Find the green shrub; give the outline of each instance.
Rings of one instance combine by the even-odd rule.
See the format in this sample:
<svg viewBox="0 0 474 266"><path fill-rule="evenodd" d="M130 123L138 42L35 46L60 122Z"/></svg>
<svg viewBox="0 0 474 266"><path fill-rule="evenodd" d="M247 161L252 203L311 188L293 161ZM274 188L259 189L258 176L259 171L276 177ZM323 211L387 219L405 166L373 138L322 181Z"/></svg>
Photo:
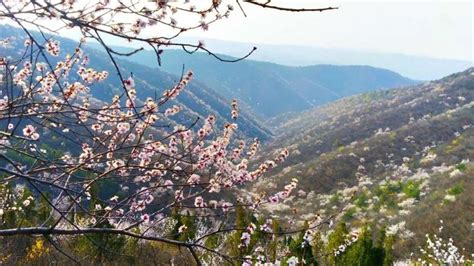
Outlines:
<svg viewBox="0 0 474 266"><path fill-rule="evenodd" d="M407 197L419 199L420 193L421 191L419 187L420 184L417 182L410 180L403 186L403 191Z"/></svg>
<svg viewBox="0 0 474 266"><path fill-rule="evenodd" d="M348 221L349 219L353 218L356 213L356 209L354 208L350 208L344 213L343 218L344 221Z"/></svg>
<svg viewBox="0 0 474 266"><path fill-rule="evenodd" d="M367 195L364 193L362 193L356 197L355 201L355 205L360 208L365 209L363 208L367 208L368 205L367 200Z"/></svg>
<svg viewBox="0 0 474 266"><path fill-rule="evenodd" d="M462 183L459 183L457 184L452 187L447 191L449 195L455 195L453 196L461 194L464 190L464 187Z"/></svg>
<svg viewBox="0 0 474 266"><path fill-rule="evenodd" d="M460 163L455 166L455 167L462 172L464 172L466 169L466 165L464 163Z"/></svg>

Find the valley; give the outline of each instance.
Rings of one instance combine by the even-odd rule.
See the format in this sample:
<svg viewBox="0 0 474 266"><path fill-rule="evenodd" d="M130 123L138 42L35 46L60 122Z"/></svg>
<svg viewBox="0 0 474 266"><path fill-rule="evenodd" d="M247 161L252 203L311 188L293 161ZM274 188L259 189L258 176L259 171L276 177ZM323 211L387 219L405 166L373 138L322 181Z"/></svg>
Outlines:
<svg viewBox="0 0 474 266"><path fill-rule="evenodd" d="M474 68L451 75L440 80L403 88L366 93L342 99L298 115L288 116L273 122L277 132L276 140L265 149L269 154L278 149L287 148L290 152L289 158L270 173L269 178L262 179L249 190L242 190L243 196L266 191L271 194L273 188L281 187L288 179L295 178L299 180L298 193L292 197L269 206L267 210L271 215L291 220L316 222L334 215L334 219L345 221L355 228L367 225L378 227L387 225L387 231L399 237L396 243L397 257L402 258L424 242L426 234L435 231L441 219L445 229L461 248L472 251L472 222L474 218L474 206L471 192L474 186L474 127Z"/></svg>
<svg viewBox="0 0 474 266"><path fill-rule="evenodd" d="M186 76L193 78L178 98L165 101L156 114L160 124L148 131L148 139L136 145L154 143L155 147L145 147L140 155L132 146L117 149L122 152L131 150L130 159L97 164L99 170L71 171L79 189L88 175L98 175L96 211L102 211L102 204L114 202L132 190L142 193L140 178L157 186L146 196L151 196L149 212L161 211L173 221L166 225L174 240L186 241L195 236L185 231L188 225L198 231L189 217L210 215L204 227L215 228L219 218L225 217L227 223L247 227L240 219L268 227L270 223L259 218L272 217L276 230L318 227L322 243L327 241L342 223L351 232L367 228L374 234L367 237L375 240L381 232L394 239L394 260L403 261L412 259L410 253L424 245L427 235L437 231L440 225L445 229L440 236L455 239L456 246L464 252L473 250L474 184L474 67L430 82L413 80L390 70L363 65L329 65L289 66L260 61L246 60L234 63L224 63L204 53L187 54L183 51L166 49L161 56L161 66L155 66L156 55L148 50L128 56L121 56L114 65L96 43L84 43L83 50L90 60L89 70L107 71L109 77L99 84L91 84L87 89L87 98L97 108L121 93L122 73L136 85L137 107L165 98L166 93ZM90 148L79 140L87 140L88 125L81 124L87 129L59 143L57 139L65 136L52 129L45 130L40 148L47 158L55 162L71 155L81 157ZM24 40L15 36L21 35L21 29L0 24L0 39L8 38L8 44L0 47L0 53L8 60L22 56ZM223 214L215 214L200 195L194 202L181 195L182 191L172 187L179 178L184 178L183 187L189 186L189 195L199 189L209 200L209 206L220 204ZM147 177L157 172L139 170L146 163L155 163L145 152L159 148L157 163L151 167L162 175L156 180ZM68 58L78 43L70 39L58 37L61 47L60 56ZM8 150L5 155L31 167L40 165L33 155L26 159ZM248 221L240 217L257 199L266 202ZM115 165L132 168L126 181L118 182L117 178L125 176L124 171L103 179ZM181 197L186 210L181 212L164 205ZM53 185L44 190L58 198L64 194ZM225 236L240 249L240 234ZM273 197L289 186L293 193L284 197ZM95 135L91 133L96 151L104 151ZM149 219L149 216L132 214L126 219ZM130 50L123 47L113 46L118 53L127 54ZM177 160L177 147L184 147L185 154ZM166 135L168 131L179 134L179 141ZM71 79L77 80L81 78L76 67ZM320 249L315 255L323 257L328 250ZM237 210L235 214L225 214L231 206ZM209 184L218 185L212 192L206 190ZM61 62L50 55L52 66ZM198 156L188 156L188 152L204 152ZM68 133L66 126L59 124L62 133ZM213 132L218 133L216 139L207 138ZM8 119L23 126L21 119ZM36 146L28 146L31 152L37 152ZM129 166L140 159L141 166ZM202 170L201 176L192 173L197 169ZM125 117L124 112L111 125ZM92 208L92 203L77 206ZM73 130L81 127L71 122ZM226 55L218 55L227 59L236 59ZM228 136L234 134L236 138L232 142ZM227 162L222 158L233 155ZM190 139L197 134L197 141ZM189 68L193 74L185 74ZM253 182L244 182L245 177ZM14 185L25 185L20 181ZM167 201L155 200L162 197ZM66 115L62 119L72 119ZM221 187L229 189L221 192Z"/></svg>

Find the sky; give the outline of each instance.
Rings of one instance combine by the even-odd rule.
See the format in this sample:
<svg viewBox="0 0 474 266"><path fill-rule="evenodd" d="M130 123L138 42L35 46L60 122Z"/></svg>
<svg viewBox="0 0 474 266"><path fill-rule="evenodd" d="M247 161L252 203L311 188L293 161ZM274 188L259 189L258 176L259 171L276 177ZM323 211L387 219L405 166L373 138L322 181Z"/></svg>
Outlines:
<svg viewBox="0 0 474 266"><path fill-rule="evenodd" d="M340 9L323 12L293 13L266 9L242 3L247 17L236 7L230 18L211 24L208 31L194 30L186 33L181 36L197 40L204 39L214 39L252 43L296 45L387 53L392 53L448 59L456 59L474 62L474 0L383 0L371 1L349 0L273 0L272 3L292 7L321 7L334 6ZM69 37L79 37L78 32L64 34ZM120 45L131 45L123 41L114 43ZM204 0L191 0L197 3L204 3ZM235 0L223 0L229 3L235 4ZM153 34L153 30L149 30L148 35ZM79 0L88 4L88 0Z"/></svg>
<svg viewBox="0 0 474 266"><path fill-rule="evenodd" d="M288 1L272 1L286 5L313 7L336 6L340 9L318 13L290 13L270 10L244 5L247 17L237 10L227 20L211 25L207 32L195 31L186 36L198 38L209 38L245 42L275 44L286 44L369 51L397 53L451 59L457 59L474 61L474 20L474 5L472 1L385 1L381 0L369 2L357 1L336 1L286 0Z"/></svg>

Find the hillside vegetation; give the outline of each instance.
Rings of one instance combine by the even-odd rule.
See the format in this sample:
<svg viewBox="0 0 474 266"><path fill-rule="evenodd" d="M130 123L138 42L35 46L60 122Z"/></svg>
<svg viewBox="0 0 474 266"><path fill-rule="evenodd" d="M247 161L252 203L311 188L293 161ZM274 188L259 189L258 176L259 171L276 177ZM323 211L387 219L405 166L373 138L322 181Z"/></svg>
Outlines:
<svg viewBox="0 0 474 266"><path fill-rule="evenodd" d="M316 109L274 123L279 128L277 140L267 148L269 152L287 146L290 150L290 158L274 171L272 177L259 182L251 191L271 190L294 176L299 179L299 191L297 196L274 205L268 211L278 217L294 217L300 221L312 221L333 215L357 228L363 225L388 226L388 231L397 236L397 256L406 258L409 254L424 242L426 233L435 232L440 220L444 220L444 225L449 236L458 241L459 246L473 251L472 232L472 222L474 218L474 200L471 192L474 187L474 127L474 68L439 80L405 88L367 93L341 100Z"/></svg>
<svg viewBox="0 0 474 266"><path fill-rule="evenodd" d="M229 99L237 98L244 102L244 109L239 115L239 137L245 139L256 137L264 140L263 158L273 158L284 148L288 148L291 156L254 184L240 189L240 195L256 197L263 192L270 196L296 176L299 180L297 194L274 204L267 205L264 210L283 223L296 220L300 225L311 224L329 218L339 222L338 228L370 232L375 239L382 232L394 238L394 254L397 259L409 259L408 254L425 243L425 234L436 232L440 223L446 228L442 236L456 239L456 245L466 250L473 250L472 235L472 222L474 218L474 199L471 192L474 187L474 127L474 68L432 82L393 89L376 90L376 88L415 83L390 71L362 66L339 67L324 65L298 68L251 61L247 61L219 67L198 53L192 67L201 70L197 73L209 86L194 80L184 92L183 96L163 107L180 106L184 111L170 118L162 113L162 119L171 127L178 123L191 125L200 119L212 114L220 121L219 127L231 121ZM158 97L181 78L160 70L121 60L122 73L131 73L139 87L138 98L142 101L151 95ZM94 102L108 101L119 92L120 82L114 78L99 85L90 87ZM116 72L105 53L86 47L94 68L108 71L112 75ZM42 144L44 149L49 150L58 158L65 146L57 143L55 134L45 134L48 138ZM24 41L12 37L8 46L1 48L0 52L9 56L16 56ZM101 196L111 197L121 184L107 182L102 189ZM332 243L325 241L338 233L331 224L327 231L320 236L329 249ZM77 44L71 40L59 38L65 50L73 50ZM13 37L19 30L4 26L2 34ZM250 75L242 79L233 79L232 72L239 73L239 77ZM324 105L302 112L297 112L320 104ZM15 154L8 154L20 161L24 160ZM183 59L183 53L170 55ZM222 193L223 198L232 196Z"/></svg>

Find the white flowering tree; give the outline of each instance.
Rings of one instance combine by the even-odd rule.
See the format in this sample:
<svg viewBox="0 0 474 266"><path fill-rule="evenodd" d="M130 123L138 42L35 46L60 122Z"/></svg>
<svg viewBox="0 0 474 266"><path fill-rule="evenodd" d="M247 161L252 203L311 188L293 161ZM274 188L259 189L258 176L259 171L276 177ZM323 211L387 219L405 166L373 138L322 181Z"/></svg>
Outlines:
<svg viewBox="0 0 474 266"><path fill-rule="evenodd" d="M117 58L140 52L142 47L125 54L114 50L104 39L111 36L136 42L155 51L158 64L164 47L178 47L189 53L204 51L222 61L226 61L205 48L201 42L196 44L175 42L175 38L186 31L206 28L232 14L235 6L245 15L245 5L292 12L332 10L332 7L309 9L275 5L270 1L245 0L241 1L170 1L166 0L84 1L65 0L43 1L6 0L0 2L0 19L21 28L24 33L24 50L0 61L2 74L0 108L0 182L4 197L0 207L0 237L20 235L44 235L59 251L72 260L78 259L62 250L58 235L120 235L148 241L160 242L186 248L199 265L205 253L214 254L230 262L249 259L230 255L218 245L211 249L204 244L209 237L238 231L240 239L239 249L247 248L254 233L275 234L266 226L236 227L227 222L237 207L242 207L254 214L261 206L287 198L297 185L297 180L292 180L275 195L263 195L242 201L235 193L235 188L258 179L288 156L288 150L283 150L278 156L253 167L248 166L259 148L258 139L251 143L232 139L238 124L230 123L221 128L216 128L216 118L210 114L202 124L194 123L167 128L163 126L162 117L171 117L181 110L176 106L164 110L163 105L179 96L193 77L191 70L184 74L175 86L166 90L158 97L151 95L144 99L137 98L137 87L132 76L122 73ZM90 94L89 87L115 77L100 69L94 69L82 47L87 40L95 40L104 48L121 84L121 91L108 102L99 101ZM81 31L82 38L74 51L69 51L63 58L60 43L54 39L54 34L70 28ZM187 223L177 223L175 213L186 213L199 227L192 237L179 238L191 229ZM17 218L42 203L47 211L35 218ZM104 184L120 186L110 196L103 193ZM237 122L238 104L233 100L231 117ZM170 235L166 228L178 227L174 235ZM2 40L2 45L8 44L8 40ZM32 29L42 34L32 34Z"/></svg>
<svg viewBox="0 0 474 266"><path fill-rule="evenodd" d="M472 262L467 260L459 249L455 246L453 238L446 240L436 234L430 235L426 234L426 245L424 248L420 248L421 255L423 256L416 261L422 265L430 265L434 264L445 265L463 265ZM443 229L443 222L444 221L440 220L441 225L438 230L438 233L441 233Z"/></svg>

